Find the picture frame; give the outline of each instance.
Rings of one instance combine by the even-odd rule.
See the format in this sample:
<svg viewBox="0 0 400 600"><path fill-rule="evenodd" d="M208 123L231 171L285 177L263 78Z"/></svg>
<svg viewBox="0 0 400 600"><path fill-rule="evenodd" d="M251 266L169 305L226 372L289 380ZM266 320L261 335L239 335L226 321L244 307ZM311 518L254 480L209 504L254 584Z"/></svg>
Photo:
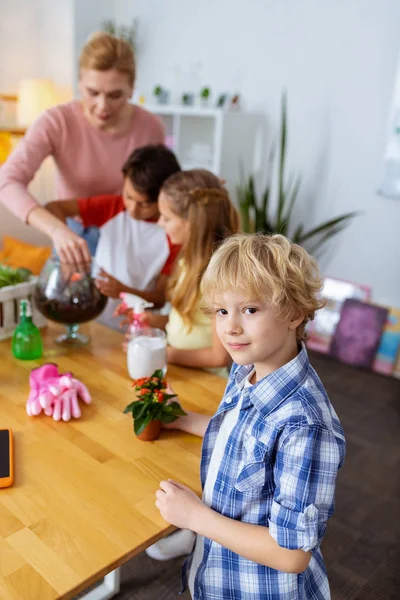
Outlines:
<svg viewBox="0 0 400 600"><path fill-rule="evenodd" d="M384 307L353 299L346 299L343 304L339 321L332 339L329 354L333 357L344 363L354 366L366 368L371 368L380 343L382 332L388 316L388 309Z"/></svg>
<svg viewBox="0 0 400 600"><path fill-rule="evenodd" d="M325 277L321 296L326 302L325 306L316 313L314 320L308 323L307 330L309 337L306 344L307 348L324 354L329 353L330 344L340 318L341 311L344 301L349 298L357 299L363 301L368 301L371 296L371 289L367 286L353 282L330 277Z"/></svg>

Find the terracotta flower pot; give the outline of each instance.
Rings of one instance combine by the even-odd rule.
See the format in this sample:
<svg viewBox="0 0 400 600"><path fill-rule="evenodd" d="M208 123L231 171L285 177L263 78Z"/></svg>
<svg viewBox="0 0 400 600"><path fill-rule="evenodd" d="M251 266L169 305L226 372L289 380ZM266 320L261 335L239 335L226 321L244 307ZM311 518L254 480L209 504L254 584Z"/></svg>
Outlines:
<svg viewBox="0 0 400 600"><path fill-rule="evenodd" d="M150 422L148 426L143 430L141 434L136 437L142 441L153 441L158 439L160 435L161 427L161 421L155 420Z"/></svg>

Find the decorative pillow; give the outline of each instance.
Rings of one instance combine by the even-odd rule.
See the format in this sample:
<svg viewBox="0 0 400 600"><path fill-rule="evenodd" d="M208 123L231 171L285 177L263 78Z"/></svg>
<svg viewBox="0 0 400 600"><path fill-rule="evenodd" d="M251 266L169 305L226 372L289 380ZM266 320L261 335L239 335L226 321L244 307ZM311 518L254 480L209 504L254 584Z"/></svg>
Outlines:
<svg viewBox="0 0 400 600"><path fill-rule="evenodd" d="M0 253L0 261L14 268L22 267L30 270L34 275L38 275L42 269L45 263L52 253L51 247L32 245L12 237L8 236L3 236L3 249Z"/></svg>

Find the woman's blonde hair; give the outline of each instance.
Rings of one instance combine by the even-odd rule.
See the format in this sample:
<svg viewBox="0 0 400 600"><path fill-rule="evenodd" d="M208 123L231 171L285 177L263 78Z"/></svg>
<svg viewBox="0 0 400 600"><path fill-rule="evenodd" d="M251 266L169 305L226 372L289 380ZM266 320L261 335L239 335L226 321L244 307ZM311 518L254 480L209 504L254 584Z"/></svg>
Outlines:
<svg viewBox="0 0 400 600"><path fill-rule="evenodd" d="M227 191L217 177L207 170L194 169L176 173L169 177L162 187L161 192L165 195L171 210L177 215L188 222L190 234L188 241L182 249L181 253L184 263L184 271L177 267L171 279L168 290L172 306L177 310L190 330L193 323L193 319L200 296L200 286L202 277L212 254L218 244L228 236L239 231L239 217L237 211L231 202Z"/></svg>
<svg viewBox="0 0 400 600"><path fill-rule="evenodd" d="M301 247L281 235L247 234L240 234L231 237L225 241L213 255L203 277L202 286L204 308L210 311L216 294L230 290L236 290L250 297L266 303L268 307L275 312L276 318L284 320L294 320L303 315L303 320L296 330L297 340L307 340L305 329L307 322L313 319L316 311L325 304L318 296L322 285L316 261Z"/></svg>
<svg viewBox="0 0 400 600"><path fill-rule="evenodd" d="M115 69L119 72L126 75L131 86L133 87L135 80L136 72L135 59L133 50L129 43L111 34L104 32L97 32L92 35L84 46L81 52L79 62L79 69L90 69L104 71Z"/></svg>

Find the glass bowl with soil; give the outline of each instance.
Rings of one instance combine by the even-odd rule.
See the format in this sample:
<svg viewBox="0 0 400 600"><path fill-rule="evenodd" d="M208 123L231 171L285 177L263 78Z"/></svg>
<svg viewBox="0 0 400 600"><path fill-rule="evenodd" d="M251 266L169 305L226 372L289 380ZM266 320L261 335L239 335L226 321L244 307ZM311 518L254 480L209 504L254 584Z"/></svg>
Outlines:
<svg viewBox="0 0 400 600"><path fill-rule="evenodd" d="M66 345L80 345L88 342L88 337L77 330L80 324L94 319L101 314L107 303L107 297L102 294L96 286L91 273L90 265L80 267L64 264L55 259L50 258L46 263L39 276L34 294L35 302L38 310L48 319L65 325L67 332L57 338L55 342Z"/></svg>

